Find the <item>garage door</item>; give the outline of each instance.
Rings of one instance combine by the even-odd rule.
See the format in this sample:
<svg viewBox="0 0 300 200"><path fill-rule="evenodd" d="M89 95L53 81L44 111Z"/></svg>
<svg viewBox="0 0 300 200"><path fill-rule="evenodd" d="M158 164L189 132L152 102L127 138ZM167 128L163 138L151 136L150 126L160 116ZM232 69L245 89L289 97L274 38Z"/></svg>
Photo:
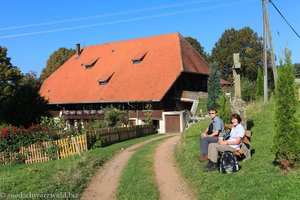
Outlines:
<svg viewBox="0 0 300 200"><path fill-rule="evenodd" d="M165 115L166 132L169 133L180 132L180 115Z"/></svg>

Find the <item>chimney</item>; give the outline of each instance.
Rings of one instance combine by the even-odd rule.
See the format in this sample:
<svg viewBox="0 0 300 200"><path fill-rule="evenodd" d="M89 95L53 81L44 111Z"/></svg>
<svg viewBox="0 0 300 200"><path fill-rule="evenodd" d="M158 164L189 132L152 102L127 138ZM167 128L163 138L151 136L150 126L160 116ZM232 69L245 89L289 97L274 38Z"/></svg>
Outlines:
<svg viewBox="0 0 300 200"><path fill-rule="evenodd" d="M76 45L76 58L78 58L79 57L81 52L80 45L78 42Z"/></svg>

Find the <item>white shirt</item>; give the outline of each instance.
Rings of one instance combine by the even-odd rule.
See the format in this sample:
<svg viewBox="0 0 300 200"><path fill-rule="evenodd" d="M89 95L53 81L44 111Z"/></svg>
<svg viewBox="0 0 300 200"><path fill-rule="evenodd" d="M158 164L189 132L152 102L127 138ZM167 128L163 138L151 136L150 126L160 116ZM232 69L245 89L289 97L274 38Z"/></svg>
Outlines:
<svg viewBox="0 0 300 200"><path fill-rule="evenodd" d="M236 141L236 140L238 137L243 138L245 134L245 130L243 126L240 124L237 125L232 127L230 134L230 139L229 137L228 142L235 141ZM236 149L239 150L242 142L242 139L240 143L241 144L233 145L228 145L231 146L231 147Z"/></svg>

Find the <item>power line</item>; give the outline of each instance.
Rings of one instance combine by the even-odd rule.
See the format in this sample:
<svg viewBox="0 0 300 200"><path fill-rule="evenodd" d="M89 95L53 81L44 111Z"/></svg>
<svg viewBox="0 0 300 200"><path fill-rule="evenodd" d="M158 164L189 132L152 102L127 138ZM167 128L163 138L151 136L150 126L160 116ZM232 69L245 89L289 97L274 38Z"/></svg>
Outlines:
<svg viewBox="0 0 300 200"><path fill-rule="evenodd" d="M295 30L290 24L287 20L275 5L272 1L273 0L269 0L269 1L274 7L281 16L290 27L293 31L298 37L299 39L300 37L299 35Z"/></svg>
<svg viewBox="0 0 300 200"><path fill-rule="evenodd" d="M91 19L96 19L110 17L128 14L143 12L159 10L184 6L193 5L208 2L213 0L195 0L193 1L185 2L183 3L169 4L158 6L137 9L112 13L108 13L106 14L89 16L78 18L65 19L54 21L45 22L39 23L27 24L15 26L5 27L0 28L1 31L16 29L26 28L42 26L57 24L80 21Z"/></svg>
<svg viewBox="0 0 300 200"><path fill-rule="evenodd" d="M227 3L216 5L197 8L178 11L173 12L161 13L163 14L150 15L139 17L129 18L120 20L110 21L94 24L90 24L86 25L69 27L63 28L52 29L48 30L31 32L16 34L6 35L0 36L0 39L4 39L11 38L21 37L33 35L46 34L44 33L58 32L72 30L81 29L100 26L117 24L136 21L151 19L162 17L171 16L181 14L197 12L205 10L209 10L227 7L230 7L238 5L243 5L257 0L242 0L235 2L231 3Z"/></svg>

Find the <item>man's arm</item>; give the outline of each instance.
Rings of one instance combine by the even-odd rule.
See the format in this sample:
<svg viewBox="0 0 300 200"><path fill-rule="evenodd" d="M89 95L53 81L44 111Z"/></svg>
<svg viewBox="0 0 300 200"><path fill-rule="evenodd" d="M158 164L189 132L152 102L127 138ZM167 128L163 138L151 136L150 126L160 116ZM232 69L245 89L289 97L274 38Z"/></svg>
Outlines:
<svg viewBox="0 0 300 200"><path fill-rule="evenodd" d="M204 131L201 135L202 138L206 137L209 129L208 126L205 131L205 133Z"/></svg>
<svg viewBox="0 0 300 200"><path fill-rule="evenodd" d="M218 136L218 135L220 131L221 130L217 130L215 131L210 135L211 137Z"/></svg>

